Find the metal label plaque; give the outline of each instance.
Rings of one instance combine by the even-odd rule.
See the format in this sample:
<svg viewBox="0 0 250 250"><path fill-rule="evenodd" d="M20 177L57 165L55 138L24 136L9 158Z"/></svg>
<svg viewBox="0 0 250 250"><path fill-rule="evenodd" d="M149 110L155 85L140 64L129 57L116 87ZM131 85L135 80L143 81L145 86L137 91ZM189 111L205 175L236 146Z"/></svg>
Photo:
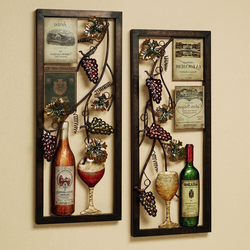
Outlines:
<svg viewBox="0 0 250 250"><path fill-rule="evenodd" d="M69 106L70 109L76 102L76 78L77 80L76 71L76 67L45 67L44 70L44 78L45 82L44 84L45 92L44 90L45 100L45 105L49 104L54 101L58 98L63 98Z"/></svg>

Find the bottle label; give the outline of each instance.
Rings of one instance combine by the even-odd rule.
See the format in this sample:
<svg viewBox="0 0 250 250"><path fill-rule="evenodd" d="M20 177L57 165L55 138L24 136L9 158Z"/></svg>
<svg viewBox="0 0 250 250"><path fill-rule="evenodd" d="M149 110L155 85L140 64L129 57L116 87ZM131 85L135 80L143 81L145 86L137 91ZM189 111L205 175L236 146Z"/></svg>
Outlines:
<svg viewBox="0 0 250 250"><path fill-rule="evenodd" d="M181 186L182 184L182 217L197 217L199 214L199 180L182 180Z"/></svg>
<svg viewBox="0 0 250 250"><path fill-rule="evenodd" d="M55 198L55 205L73 205L74 203L74 166L56 166L55 171Z"/></svg>

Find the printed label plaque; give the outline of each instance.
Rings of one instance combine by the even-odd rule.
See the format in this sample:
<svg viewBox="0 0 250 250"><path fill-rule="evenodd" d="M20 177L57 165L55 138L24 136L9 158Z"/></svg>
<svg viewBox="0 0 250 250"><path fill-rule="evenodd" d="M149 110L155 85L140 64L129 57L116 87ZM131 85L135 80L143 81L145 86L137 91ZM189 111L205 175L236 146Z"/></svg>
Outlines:
<svg viewBox="0 0 250 250"><path fill-rule="evenodd" d="M69 106L70 109L76 102L76 68L74 67L45 67L44 70L44 77L45 81L44 85L45 89L44 93L45 97L45 105L47 105L54 101L58 98L63 98Z"/></svg>
<svg viewBox="0 0 250 250"><path fill-rule="evenodd" d="M44 63L77 63L77 18L45 18L44 21Z"/></svg>
<svg viewBox="0 0 250 250"><path fill-rule="evenodd" d="M196 81L203 80L203 39L174 39L173 44L173 80L180 81Z"/></svg>
<svg viewBox="0 0 250 250"><path fill-rule="evenodd" d="M202 86L176 86L175 89L175 100L176 104L175 111L175 128L178 129L198 129L203 128L205 127L204 122L204 87Z"/></svg>

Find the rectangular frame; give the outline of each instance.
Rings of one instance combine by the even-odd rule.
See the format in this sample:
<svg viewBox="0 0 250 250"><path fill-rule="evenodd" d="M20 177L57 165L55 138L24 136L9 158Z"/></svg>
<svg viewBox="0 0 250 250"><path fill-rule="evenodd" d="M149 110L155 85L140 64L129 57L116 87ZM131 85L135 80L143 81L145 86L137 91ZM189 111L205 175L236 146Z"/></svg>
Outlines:
<svg viewBox="0 0 250 250"><path fill-rule="evenodd" d="M131 30L130 34L131 44L131 235L134 237L178 234L199 233L211 232L211 31L186 31L164 30ZM203 195L203 204L199 204L203 207L203 225L195 227L183 227L168 229L160 229L156 228L144 229L140 229L140 205L138 199L138 192L133 188L139 184L139 170L140 166L139 159L139 91L139 37L158 37L191 38L204 38L204 77L203 84L205 87L205 129L203 129Z"/></svg>
<svg viewBox="0 0 250 250"><path fill-rule="evenodd" d="M36 47L36 125L36 209L35 220L37 224L69 223L80 222L103 221L114 221L121 220L121 131L122 117L121 113L122 95L121 91L122 69L122 12L98 11L67 10L38 9L36 13L37 15L37 31L36 36L37 40ZM115 58L114 59L114 80L116 83L116 96L114 102L114 110L116 117L114 121L114 125L116 133L114 137L114 173L113 180L114 184L113 195L113 213L90 215L54 216L44 216L44 193L43 189L44 185L43 172L44 172L43 159L43 149L41 141L41 135L43 131L42 126L44 122L43 112L44 114L44 17L64 17L87 18L91 16L95 16L101 18L113 19L115 24L114 47Z"/></svg>

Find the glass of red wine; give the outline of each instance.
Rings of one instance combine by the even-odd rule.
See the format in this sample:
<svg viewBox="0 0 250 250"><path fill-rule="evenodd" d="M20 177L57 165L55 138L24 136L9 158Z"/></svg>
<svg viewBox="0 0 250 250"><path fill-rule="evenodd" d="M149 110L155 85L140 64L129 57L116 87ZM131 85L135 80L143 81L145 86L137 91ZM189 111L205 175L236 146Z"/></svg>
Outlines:
<svg viewBox="0 0 250 250"><path fill-rule="evenodd" d="M78 174L81 179L89 188L89 204L88 208L79 213L83 215L92 214L98 214L102 213L102 212L94 207L93 200L93 193L95 185L100 181L104 174L105 168L105 167L104 163L95 163L94 160L90 159L86 159L82 158L78 164L77 171L78 169Z"/></svg>

